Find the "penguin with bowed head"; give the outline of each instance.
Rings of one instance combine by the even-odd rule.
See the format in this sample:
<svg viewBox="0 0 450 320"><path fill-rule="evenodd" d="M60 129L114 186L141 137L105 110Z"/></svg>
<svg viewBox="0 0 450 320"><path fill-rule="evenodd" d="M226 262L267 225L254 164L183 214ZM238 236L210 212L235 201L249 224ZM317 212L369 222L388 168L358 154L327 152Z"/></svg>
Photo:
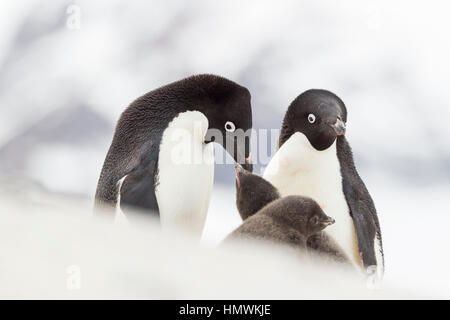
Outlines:
<svg viewBox="0 0 450 320"><path fill-rule="evenodd" d="M300 195L310 197L319 203L327 215L335 219L336 223L328 228L324 232L337 242L354 264L381 281L384 270L384 260L380 227L374 203L365 185L356 170L351 149L345 135L347 116L347 110L343 101L330 91L314 89L305 92L300 95L290 104L284 118L280 134L278 150L266 168L263 176L276 187L282 196L293 195ZM321 246L319 237L316 243L319 251Z"/></svg>
<svg viewBox="0 0 450 320"><path fill-rule="evenodd" d="M225 78L213 75L204 74L189 77L149 92L134 101L127 107L118 120L112 142L104 162L99 179L95 197L95 212L102 212L113 216L119 197L122 210L128 207L153 214L159 217L162 227L181 227L200 235L203 229L208 209L213 182L214 164L213 142L220 144L235 160L251 171L250 156L250 130L252 126L252 115L249 90Z"/></svg>

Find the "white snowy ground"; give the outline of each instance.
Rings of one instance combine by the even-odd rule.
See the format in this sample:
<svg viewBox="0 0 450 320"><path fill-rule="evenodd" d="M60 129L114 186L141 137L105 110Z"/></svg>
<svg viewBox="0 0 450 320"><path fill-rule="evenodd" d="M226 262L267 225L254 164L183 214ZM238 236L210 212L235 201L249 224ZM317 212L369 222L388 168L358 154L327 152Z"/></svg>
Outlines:
<svg viewBox="0 0 450 320"><path fill-rule="evenodd" d="M0 199L2 214L0 233L1 270L0 277L0 299L60 298L67 299L89 298L212 299L341 299L419 298L442 297L442 293L435 290L429 293L422 289L422 283L411 290L405 290L401 279L396 283L387 280L384 287L378 290L370 290L363 279L345 270L304 260L279 248L271 248L252 245L215 248L205 248L188 235L179 232L162 234L155 222L143 218L138 228L122 223L114 224L91 218L90 213L90 203L40 194L29 197L1 194Z"/></svg>
<svg viewBox="0 0 450 320"><path fill-rule="evenodd" d="M52 195L38 190L16 189L12 186L4 186L0 196L0 250L2 254L0 278L0 298L137 298L236 299L281 298L286 299L335 298L380 299L450 298L450 288L448 246L450 242L449 226L450 218L439 204L448 198L450 188L425 188L421 187L404 189L391 183L386 184L378 175L376 179L367 179L378 209L383 235L386 263L385 277L381 290L368 290L363 280L335 267L308 263L276 248L242 247L218 248L222 239L241 222L234 204L234 189L215 186L208 218L201 245L187 234L179 233L162 234L152 220L143 219L133 228L119 216L115 224L98 221L91 217L92 201ZM73 289L74 278L82 282L80 289Z"/></svg>

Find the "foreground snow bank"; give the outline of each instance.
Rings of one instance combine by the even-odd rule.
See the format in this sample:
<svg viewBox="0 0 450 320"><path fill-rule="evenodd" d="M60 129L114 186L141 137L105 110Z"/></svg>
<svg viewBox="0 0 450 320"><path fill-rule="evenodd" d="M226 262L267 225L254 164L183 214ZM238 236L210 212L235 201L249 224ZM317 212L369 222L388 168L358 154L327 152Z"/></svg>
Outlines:
<svg viewBox="0 0 450 320"><path fill-rule="evenodd" d="M2 253L0 277L0 298L139 298L162 299L266 299L355 298L415 298L421 296L414 293L406 293L391 287L386 283L382 290L369 290L361 278L349 272L311 262L304 261L279 249L254 246L233 246L210 248L200 246L198 240L179 232L161 233L156 222L142 217L138 226L133 227L123 222L113 223L95 219L91 216L91 204L69 199L55 198L35 195L39 202L24 196L0 194L0 249Z"/></svg>

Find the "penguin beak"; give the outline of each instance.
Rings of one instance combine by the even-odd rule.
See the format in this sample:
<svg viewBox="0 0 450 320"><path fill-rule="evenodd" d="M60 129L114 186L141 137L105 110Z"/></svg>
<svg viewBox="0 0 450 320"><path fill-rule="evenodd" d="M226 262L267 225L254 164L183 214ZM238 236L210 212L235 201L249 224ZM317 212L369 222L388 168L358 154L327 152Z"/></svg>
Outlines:
<svg viewBox="0 0 450 320"><path fill-rule="evenodd" d="M238 164L235 165L236 178L236 182L237 188L240 188L240 177L239 177L241 170L245 170Z"/></svg>
<svg viewBox="0 0 450 320"><path fill-rule="evenodd" d="M249 170L248 172L243 166L239 164L235 164L236 180L237 187L240 188L240 179L243 175L248 174L249 174Z"/></svg>
<svg viewBox="0 0 450 320"><path fill-rule="evenodd" d="M235 164L236 180L237 187L240 188L240 177L245 174L248 173L240 164Z"/></svg>
<svg viewBox="0 0 450 320"><path fill-rule="evenodd" d="M320 223L322 225L325 227L326 227L335 223L335 220L333 218L329 217L328 216L325 220L321 220Z"/></svg>
<svg viewBox="0 0 450 320"><path fill-rule="evenodd" d="M248 157L245 158L245 162L243 166L245 166L242 168L248 171L251 172L253 171L253 166L251 162L251 152Z"/></svg>
<svg viewBox="0 0 450 320"><path fill-rule="evenodd" d="M243 136L238 138L231 135L230 136L226 135L226 145L225 149L227 150L230 155L232 155L236 163L241 165L246 171L253 172L253 166L251 162L250 143L249 138Z"/></svg>
<svg viewBox="0 0 450 320"><path fill-rule="evenodd" d="M335 123L331 124L330 125L336 134L337 136L344 135L346 130L346 126L344 122L340 119L338 118Z"/></svg>
<svg viewBox="0 0 450 320"><path fill-rule="evenodd" d="M239 164L235 164L235 167L236 175L239 176L239 174L245 174L246 172L246 170Z"/></svg>

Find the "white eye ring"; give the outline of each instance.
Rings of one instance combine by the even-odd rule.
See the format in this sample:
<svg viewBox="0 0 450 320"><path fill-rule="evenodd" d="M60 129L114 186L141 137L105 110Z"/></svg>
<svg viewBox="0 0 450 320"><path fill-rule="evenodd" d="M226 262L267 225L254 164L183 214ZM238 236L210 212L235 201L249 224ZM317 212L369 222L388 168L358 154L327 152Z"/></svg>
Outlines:
<svg viewBox="0 0 450 320"><path fill-rule="evenodd" d="M309 114L308 116L308 120L311 124L315 122L316 118L314 114Z"/></svg>
<svg viewBox="0 0 450 320"><path fill-rule="evenodd" d="M230 121L227 121L225 124L225 130L229 132L234 132L236 128L234 123Z"/></svg>

